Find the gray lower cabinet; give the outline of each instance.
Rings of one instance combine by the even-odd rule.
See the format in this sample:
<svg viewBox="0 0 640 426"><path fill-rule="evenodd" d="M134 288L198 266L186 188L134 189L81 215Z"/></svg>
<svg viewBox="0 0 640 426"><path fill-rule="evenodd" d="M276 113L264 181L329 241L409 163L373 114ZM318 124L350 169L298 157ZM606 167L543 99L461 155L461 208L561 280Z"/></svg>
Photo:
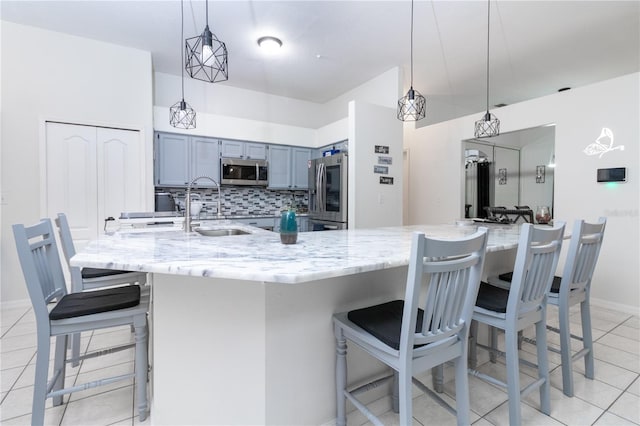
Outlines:
<svg viewBox="0 0 640 426"><path fill-rule="evenodd" d="M181 187L187 186L192 179L199 176L209 176L219 182L220 176L219 149L219 143L216 139L174 134L157 133L155 138L154 157L154 181L156 186ZM201 187L210 187L215 186L210 181L204 180L197 184Z"/></svg>
<svg viewBox="0 0 640 426"><path fill-rule="evenodd" d="M311 149L305 148L286 146L270 145L269 150L269 181L268 188L273 189L304 190L308 189L308 165L311 158Z"/></svg>

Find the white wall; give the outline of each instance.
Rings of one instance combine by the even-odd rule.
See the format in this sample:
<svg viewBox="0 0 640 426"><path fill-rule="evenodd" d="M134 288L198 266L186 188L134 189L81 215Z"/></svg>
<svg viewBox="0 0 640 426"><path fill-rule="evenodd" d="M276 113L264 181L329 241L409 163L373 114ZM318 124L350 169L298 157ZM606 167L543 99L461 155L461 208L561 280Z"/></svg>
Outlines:
<svg viewBox="0 0 640 426"><path fill-rule="evenodd" d="M395 109L374 105L364 102L351 101L349 105L349 191L348 218L349 228L365 228L385 226L402 226L403 162L402 122L396 119ZM389 173L384 175L374 173L374 165L384 165L378 163L378 156L392 157L392 164L383 166L389 167ZM377 154L374 150L375 145L389 146L389 154ZM393 185L379 184L381 176L393 177L394 181Z"/></svg>
<svg viewBox="0 0 640 426"><path fill-rule="evenodd" d="M43 166L39 161L43 122L50 119L84 124L114 126L141 130L144 138L146 160L143 165L149 184L146 189L148 205L153 206L152 192L152 69L150 53L143 51L104 43L2 21L1 33L2 87L2 127L1 132L2 168L1 267L1 287L0 298L5 302L28 299L26 289L16 253L11 225L15 223L33 224L38 221L45 207L41 205L40 172Z"/></svg>
<svg viewBox="0 0 640 426"><path fill-rule="evenodd" d="M207 83L187 78L185 82L185 101L195 109L197 114L197 128L191 130L177 129L169 126L169 107L181 99L180 77L161 73L154 73L154 129L171 132L216 137L257 141L279 144L319 147L343 140L348 139L348 103L353 100L362 101L377 105L395 108L399 91L399 68L393 68L353 89L324 104L319 104L242 89L227 85Z"/></svg>
<svg viewBox="0 0 640 426"><path fill-rule="evenodd" d="M595 84L504 107L495 111L501 121L501 128L504 132L556 123L555 148L555 219L571 222L579 217L594 221L599 216L608 216L608 224L605 239L593 284L592 296L622 309L632 309L637 312L640 307L639 250L639 198L640 84L640 73L635 73ZM463 160L461 140L471 138L475 121L481 117L480 113L414 130L405 127L405 146L411 150L411 182L409 200L409 223L449 223L463 214ZM599 136L603 127L611 128L615 136L614 145L624 145L626 149L609 152L601 158L585 155L583 150ZM628 167L628 182L611 186L596 183L596 169L605 167Z"/></svg>

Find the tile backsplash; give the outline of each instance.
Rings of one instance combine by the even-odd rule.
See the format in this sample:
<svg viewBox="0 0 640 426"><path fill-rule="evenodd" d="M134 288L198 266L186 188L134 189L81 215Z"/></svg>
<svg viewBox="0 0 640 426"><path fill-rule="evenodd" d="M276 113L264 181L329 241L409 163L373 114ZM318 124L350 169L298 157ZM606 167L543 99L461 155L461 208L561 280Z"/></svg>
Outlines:
<svg viewBox="0 0 640 426"><path fill-rule="evenodd" d="M290 205L295 205L300 212L305 211L308 207L308 191L275 191L260 187L226 186L221 186L221 207L223 215L272 215ZM200 216L213 216L217 214L217 188L200 188L192 190L192 194L196 193L200 195L204 205ZM156 187L156 192L168 192L173 195L177 205L183 205L186 193L186 188L174 188Z"/></svg>

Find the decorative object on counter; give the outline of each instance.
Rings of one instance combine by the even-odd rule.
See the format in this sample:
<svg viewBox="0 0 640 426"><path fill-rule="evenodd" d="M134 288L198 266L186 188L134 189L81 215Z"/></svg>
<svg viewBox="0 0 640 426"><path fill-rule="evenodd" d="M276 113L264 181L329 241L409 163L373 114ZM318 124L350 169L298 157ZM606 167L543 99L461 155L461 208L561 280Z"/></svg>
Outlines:
<svg viewBox="0 0 640 426"><path fill-rule="evenodd" d="M196 112L184 101L184 69L182 69L181 81L182 93L182 99L171 107L170 108L170 125L177 128L191 129L196 128ZM180 58L182 59L183 54L182 43L184 36L183 2L182 0L181 1L181 19Z"/></svg>
<svg viewBox="0 0 640 426"><path fill-rule="evenodd" d="M551 221L551 217L550 208L547 206L537 206L535 217L538 224L547 224Z"/></svg>
<svg viewBox="0 0 640 426"><path fill-rule="evenodd" d="M296 217L295 210L289 209L281 213L280 226L280 239L283 244L295 244L297 241L297 237L298 233Z"/></svg>
<svg viewBox="0 0 640 426"><path fill-rule="evenodd" d="M185 66L191 78L213 83L228 80L228 64L227 51L225 43L221 41L210 31L208 23L208 0L206 2L206 25L204 30L201 35L187 39L185 43L187 50L185 60Z"/></svg>
<svg viewBox="0 0 640 426"><path fill-rule="evenodd" d="M487 0L488 5L487 22L487 79L486 90L487 94L486 99L486 112L482 119L475 122L475 130L474 134L476 138L496 136L500 134L500 122L497 117L489 112L489 50L490 42L489 44L490 36L490 0Z"/></svg>
<svg viewBox="0 0 640 426"><path fill-rule="evenodd" d="M536 183L545 183L545 166L543 165L540 165L536 166Z"/></svg>
<svg viewBox="0 0 640 426"><path fill-rule="evenodd" d="M397 118L402 121L417 121L425 118L426 112L426 99L418 91L413 89L413 19L414 3L413 0L411 2L411 36L410 40L411 70L410 88L406 95L398 101L398 105Z"/></svg>

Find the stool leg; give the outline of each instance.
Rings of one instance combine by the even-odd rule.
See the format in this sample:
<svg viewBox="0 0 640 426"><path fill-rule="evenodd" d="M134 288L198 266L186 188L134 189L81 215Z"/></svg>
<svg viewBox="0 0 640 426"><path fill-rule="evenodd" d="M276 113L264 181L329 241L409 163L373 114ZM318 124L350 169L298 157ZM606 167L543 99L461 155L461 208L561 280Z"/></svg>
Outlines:
<svg viewBox="0 0 640 426"><path fill-rule="evenodd" d="M563 382L563 393L571 398L574 394L573 385L572 355L571 348L571 337L569 317L569 311L568 302L563 303L561 302L559 306L559 334L561 351L561 367Z"/></svg>
<svg viewBox="0 0 640 426"><path fill-rule="evenodd" d="M394 413L399 413L400 408L399 407L399 381L398 372L394 370L393 377L392 401L392 409Z"/></svg>
<svg viewBox="0 0 640 426"><path fill-rule="evenodd" d="M581 317L583 342L583 346L588 349L588 351L585 356L585 376L590 379L594 379L594 363L593 346L592 333L590 309L589 294L587 293L586 299L581 304Z"/></svg>
<svg viewBox="0 0 640 426"><path fill-rule="evenodd" d="M546 312L542 315L542 320L536 323L536 344L537 354L538 374L539 378L545 378L545 382L539 387L541 411L545 414L550 415L550 386L548 361L546 327Z"/></svg>
<svg viewBox="0 0 640 426"><path fill-rule="evenodd" d="M36 365L32 407L32 425L40 425L44 424L44 418L47 390L48 375L50 351L50 337L38 335L38 339L36 359Z"/></svg>
<svg viewBox="0 0 640 426"><path fill-rule="evenodd" d="M344 394L347 382L347 370L346 357L347 351L346 338L345 338L341 328L336 327L334 331L336 339L336 386L337 408L336 426L346 426L346 398Z"/></svg>
<svg viewBox="0 0 640 426"><path fill-rule="evenodd" d="M66 357L68 340L67 335L61 335L56 337L54 360L54 372L60 372L52 388L52 391L56 391L64 389L64 384L66 372ZM63 395L53 397L53 406L57 406L63 404Z"/></svg>
<svg viewBox="0 0 640 426"><path fill-rule="evenodd" d="M141 423L146 420L148 407L147 400L148 357L147 348L148 333L147 329L146 314L134 319L135 357L135 371L136 389L139 417Z"/></svg>
<svg viewBox="0 0 640 426"><path fill-rule="evenodd" d="M509 326L505 332L505 344L506 360L507 382L509 401L509 422L512 426L521 424L521 411L519 371L519 357L517 345L517 332Z"/></svg>

